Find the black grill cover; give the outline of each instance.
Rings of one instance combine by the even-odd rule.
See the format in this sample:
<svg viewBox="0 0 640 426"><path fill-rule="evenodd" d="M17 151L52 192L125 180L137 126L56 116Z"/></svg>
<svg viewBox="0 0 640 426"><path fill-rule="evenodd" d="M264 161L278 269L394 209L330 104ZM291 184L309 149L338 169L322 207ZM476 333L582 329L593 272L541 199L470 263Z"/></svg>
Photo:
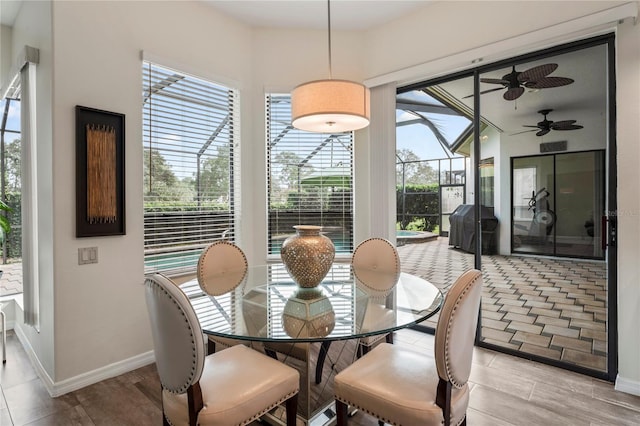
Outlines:
<svg viewBox="0 0 640 426"><path fill-rule="evenodd" d="M457 247L471 253L475 253L475 239L474 210L475 206L471 204L463 204L456 208L449 218L450 223L449 240L449 245ZM498 225L498 220L493 214L491 209L481 205L481 225L483 234L482 243L482 254L494 254L496 251L496 233Z"/></svg>

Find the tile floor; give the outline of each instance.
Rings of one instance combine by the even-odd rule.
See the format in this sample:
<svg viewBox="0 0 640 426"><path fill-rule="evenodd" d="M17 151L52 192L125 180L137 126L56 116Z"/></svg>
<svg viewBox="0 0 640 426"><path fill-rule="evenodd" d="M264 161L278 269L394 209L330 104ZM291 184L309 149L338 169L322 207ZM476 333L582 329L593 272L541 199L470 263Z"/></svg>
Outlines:
<svg viewBox="0 0 640 426"><path fill-rule="evenodd" d="M467 413L469 426L537 426L541 425L576 426L628 426L640 424L640 397L614 391L611 383L541 364L480 348L475 348L470 380L471 390L469 407ZM125 426L161 425L160 385L154 364L133 371L98 383L56 398L50 398L34 371L12 330L8 338L8 362L0 367L0 426L88 425ZM433 337L413 330L402 330L396 334L394 344L425 351L433 351ZM360 412L350 419L350 424L356 426L376 426L378 421Z"/></svg>
<svg viewBox="0 0 640 426"><path fill-rule="evenodd" d="M606 343L607 318L606 271L604 262L553 258L491 255L483 257L483 270L484 288L482 306L482 333L485 342L556 360L560 360L601 371L606 371L607 352ZM460 273L474 266L473 254L449 247L447 238L440 237L437 241L413 245L406 245L398 248L403 271L421 275L445 291ZM435 325L434 318L429 325Z"/></svg>

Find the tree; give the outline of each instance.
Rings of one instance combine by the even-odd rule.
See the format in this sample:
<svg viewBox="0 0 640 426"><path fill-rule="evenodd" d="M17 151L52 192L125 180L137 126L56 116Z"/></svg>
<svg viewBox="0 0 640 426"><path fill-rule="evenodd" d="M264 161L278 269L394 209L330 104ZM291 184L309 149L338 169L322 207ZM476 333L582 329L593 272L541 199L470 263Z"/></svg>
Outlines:
<svg viewBox="0 0 640 426"><path fill-rule="evenodd" d="M422 160L412 151L406 148L401 150L397 150L396 154L399 162L396 168L396 181L398 185L402 185L403 171L404 173L404 185L416 184L418 185L431 184L438 184L439 182L438 172L430 164L429 160Z"/></svg>
<svg viewBox="0 0 640 426"><path fill-rule="evenodd" d="M201 200L216 201L227 203L229 202L230 186L230 181L231 153L229 145L222 145L217 147L216 155L207 158L201 165L199 180L199 188L196 189ZM198 185L198 179L196 179L196 185Z"/></svg>
<svg viewBox="0 0 640 426"><path fill-rule="evenodd" d="M20 139L15 139L14 141L5 145L5 192L21 192L21 143Z"/></svg>
<svg viewBox="0 0 640 426"><path fill-rule="evenodd" d="M178 201L183 200L193 192L188 190L186 195L184 186L179 184L179 180L177 179L170 166L158 151L146 149L144 153L144 172L143 180L145 197L155 197L155 200L172 201Z"/></svg>

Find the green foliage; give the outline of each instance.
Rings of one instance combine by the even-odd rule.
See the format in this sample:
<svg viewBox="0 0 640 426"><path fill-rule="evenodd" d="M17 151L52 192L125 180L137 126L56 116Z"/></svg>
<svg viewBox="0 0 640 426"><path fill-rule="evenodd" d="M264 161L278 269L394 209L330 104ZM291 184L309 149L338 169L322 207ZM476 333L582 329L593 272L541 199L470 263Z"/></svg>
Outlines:
<svg viewBox="0 0 640 426"><path fill-rule="evenodd" d="M405 229L407 230L418 231L424 231L426 226L426 223L425 218L415 218L410 222L408 223Z"/></svg>
<svg viewBox="0 0 640 426"><path fill-rule="evenodd" d="M195 201L191 201L187 203L179 201L156 201L144 202L144 211L148 213L171 212L191 212L200 210L205 211L227 211L231 208L228 203L223 203L211 201L206 201L199 204Z"/></svg>
<svg viewBox="0 0 640 426"><path fill-rule="evenodd" d="M22 246L21 207L21 192L7 192L5 195L6 203L10 208L11 210L6 212L10 224L11 230L5 237L5 244L8 258L20 258L22 254L21 250Z"/></svg>
<svg viewBox="0 0 640 426"><path fill-rule="evenodd" d="M414 185L439 184L438 167L438 161L424 161L418 157L415 153L408 149L396 150L398 162L396 166L396 182L400 185L404 182L405 185L416 184Z"/></svg>
<svg viewBox="0 0 640 426"><path fill-rule="evenodd" d="M21 168L20 164L21 160L21 150L20 139L17 139L5 145L5 151L4 155L5 165L5 193L14 192L20 192L21 188Z"/></svg>
<svg viewBox="0 0 640 426"><path fill-rule="evenodd" d="M5 239L5 235L9 233L11 229L11 225L8 217L4 214L0 214L0 228L1 232L0 232L3 243ZM6 203L0 200L0 211L9 212L12 210Z"/></svg>
<svg viewBox="0 0 640 426"><path fill-rule="evenodd" d="M419 185L416 184L412 185L407 185L404 189L404 193L401 185L396 188L398 219L397 225L400 229L435 232L438 228L439 224L440 207L439 196L439 185L435 184L425 184Z"/></svg>

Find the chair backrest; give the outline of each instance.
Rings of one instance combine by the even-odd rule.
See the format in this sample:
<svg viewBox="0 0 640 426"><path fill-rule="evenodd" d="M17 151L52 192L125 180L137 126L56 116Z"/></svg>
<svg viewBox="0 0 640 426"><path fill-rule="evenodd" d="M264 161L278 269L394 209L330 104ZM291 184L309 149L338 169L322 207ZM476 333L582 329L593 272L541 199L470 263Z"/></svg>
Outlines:
<svg viewBox="0 0 640 426"><path fill-rule="evenodd" d="M192 385L199 381L204 367L205 348L201 327L193 308L184 292L168 278L160 274L149 274L145 278L146 300L154 344L156 365L163 388L174 393L184 393Z"/></svg>
<svg viewBox="0 0 640 426"><path fill-rule="evenodd" d="M470 375L474 343L474 337L476 332L482 288L482 276L480 271L472 269L462 274L451 287L445 298L436 327L434 348L437 370L440 378L451 383L454 388L461 388L466 384Z"/></svg>
<svg viewBox="0 0 640 426"><path fill-rule="evenodd" d="M204 292L210 295L217 296L230 292L240 284L246 276L248 265L246 257L243 251L233 243L225 241L217 241L205 248L199 258L197 270L197 278L200 286Z"/></svg>
<svg viewBox="0 0 640 426"><path fill-rule="evenodd" d="M384 291L394 287L397 282L400 272L400 261L398 253L392 243L385 239L374 237L363 241L358 245L354 251L351 262L354 273L359 281L366 286L374 290Z"/></svg>

